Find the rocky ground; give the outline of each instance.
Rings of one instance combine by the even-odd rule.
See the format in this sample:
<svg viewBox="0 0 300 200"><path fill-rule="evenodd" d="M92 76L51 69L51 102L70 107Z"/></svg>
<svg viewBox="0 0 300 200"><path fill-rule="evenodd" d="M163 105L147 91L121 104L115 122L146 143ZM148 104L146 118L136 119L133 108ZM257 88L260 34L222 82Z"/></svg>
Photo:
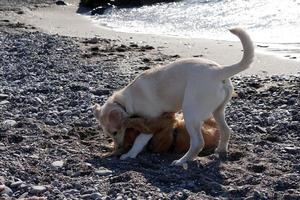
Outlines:
<svg viewBox="0 0 300 200"><path fill-rule="evenodd" d="M121 42L97 38L90 39L65 37L45 34L37 31L32 27L2 18L0 22L0 165L0 199L12 199L36 197L32 199L86 199L232 199L300 199L300 193L300 139L300 101L300 75L263 77L252 76L242 77L236 76L233 80L238 97L233 98L226 113L229 124L233 130L228 159L221 162L215 154L201 157L188 164L188 170L170 165L172 160L181 156L168 154L160 155L145 152L133 160L122 161L115 157L102 159L101 154L110 150L111 140L105 136L97 125L90 108L96 102L102 104L113 91L124 86L140 72L156 65L166 63L178 59L178 55L165 55L152 47L135 44L125 45Z"/></svg>

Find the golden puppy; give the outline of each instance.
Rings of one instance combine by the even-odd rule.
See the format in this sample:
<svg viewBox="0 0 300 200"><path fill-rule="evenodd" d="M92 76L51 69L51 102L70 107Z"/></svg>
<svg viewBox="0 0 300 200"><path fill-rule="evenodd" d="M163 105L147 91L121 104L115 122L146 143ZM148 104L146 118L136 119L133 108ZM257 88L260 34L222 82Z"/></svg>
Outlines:
<svg viewBox="0 0 300 200"><path fill-rule="evenodd" d="M135 140L139 134L144 133L153 134L153 136L147 145L147 149L152 152L157 153L173 152L176 153L185 153L189 150L190 142L189 135L185 127L185 123L181 116L175 116L175 113L166 113L161 116L157 118L152 119L136 118L130 118L124 121L124 126L126 130L124 138L123 149L127 152L133 145ZM210 118L204 122L202 129L202 133L205 144L204 149L213 149L217 147L219 139L219 130L215 121L213 118ZM132 158L136 156L128 156Z"/></svg>

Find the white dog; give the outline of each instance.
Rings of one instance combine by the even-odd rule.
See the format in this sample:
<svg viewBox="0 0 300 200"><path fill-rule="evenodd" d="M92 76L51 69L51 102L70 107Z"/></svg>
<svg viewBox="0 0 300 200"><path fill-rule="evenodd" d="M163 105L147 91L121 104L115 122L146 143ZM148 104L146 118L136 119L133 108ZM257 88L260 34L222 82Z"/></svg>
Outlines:
<svg viewBox="0 0 300 200"><path fill-rule="evenodd" d="M236 64L228 66L221 66L214 62L209 60L197 58L179 60L170 64L145 71L126 87L114 93L101 108L98 104L94 107L96 115L105 132L113 138L118 146L123 144L124 132L122 125L123 121L129 116L136 115L146 118L151 118L159 116L166 112L177 112L182 110L187 129L190 136L190 147L187 153L181 158L172 163L176 165L181 165L197 156L202 149L204 145L201 129L204 120L208 119L212 113L220 128L220 141L216 150L219 154L226 155L231 131L225 120L224 110L227 102L231 99L233 88L232 84L229 78L238 73L248 68L253 61L254 53L254 49L252 41L246 32L239 28L229 30L234 34L240 38L244 51L243 56L240 62ZM136 139L135 143L140 144L138 148L132 150L133 153L123 155L123 159L129 157L134 157L140 149L147 143L151 136L146 137L142 135Z"/></svg>

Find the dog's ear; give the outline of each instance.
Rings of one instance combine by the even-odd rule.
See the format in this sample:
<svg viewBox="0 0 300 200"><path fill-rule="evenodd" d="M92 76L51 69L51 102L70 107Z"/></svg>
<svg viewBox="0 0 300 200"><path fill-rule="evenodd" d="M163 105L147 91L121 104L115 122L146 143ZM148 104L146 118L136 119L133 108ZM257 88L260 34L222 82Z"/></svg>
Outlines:
<svg viewBox="0 0 300 200"><path fill-rule="evenodd" d="M114 109L110 111L108 115L108 118L110 126L115 128L119 130L120 128L121 130L122 124L122 112L118 109Z"/></svg>
<svg viewBox="0 0 300 200"><path fill-rule="evenodd" d="M93 107L93 110L95 118L98 120L100 119L101 110L101 106L99 104L95 104Z"/></svg>

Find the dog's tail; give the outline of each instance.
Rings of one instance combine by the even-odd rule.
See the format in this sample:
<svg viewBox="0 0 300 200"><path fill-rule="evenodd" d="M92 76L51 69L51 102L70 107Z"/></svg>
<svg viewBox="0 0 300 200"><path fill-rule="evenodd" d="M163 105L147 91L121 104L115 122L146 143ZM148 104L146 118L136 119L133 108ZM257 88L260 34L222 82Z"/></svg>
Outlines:
<svg viewBox="0 0 300 200"><path fill-rule="evenodd" d="M243 29L239 28L233 28L235 29L230 29L230 32L239 37L243 47L243 56L240 62L239 63L228 66L223 66L217 70L217 75L218 79L223 80L231 77L236 74L249 68L253 60L254 56L254 47L252 41L250 37Z"/></svg>

